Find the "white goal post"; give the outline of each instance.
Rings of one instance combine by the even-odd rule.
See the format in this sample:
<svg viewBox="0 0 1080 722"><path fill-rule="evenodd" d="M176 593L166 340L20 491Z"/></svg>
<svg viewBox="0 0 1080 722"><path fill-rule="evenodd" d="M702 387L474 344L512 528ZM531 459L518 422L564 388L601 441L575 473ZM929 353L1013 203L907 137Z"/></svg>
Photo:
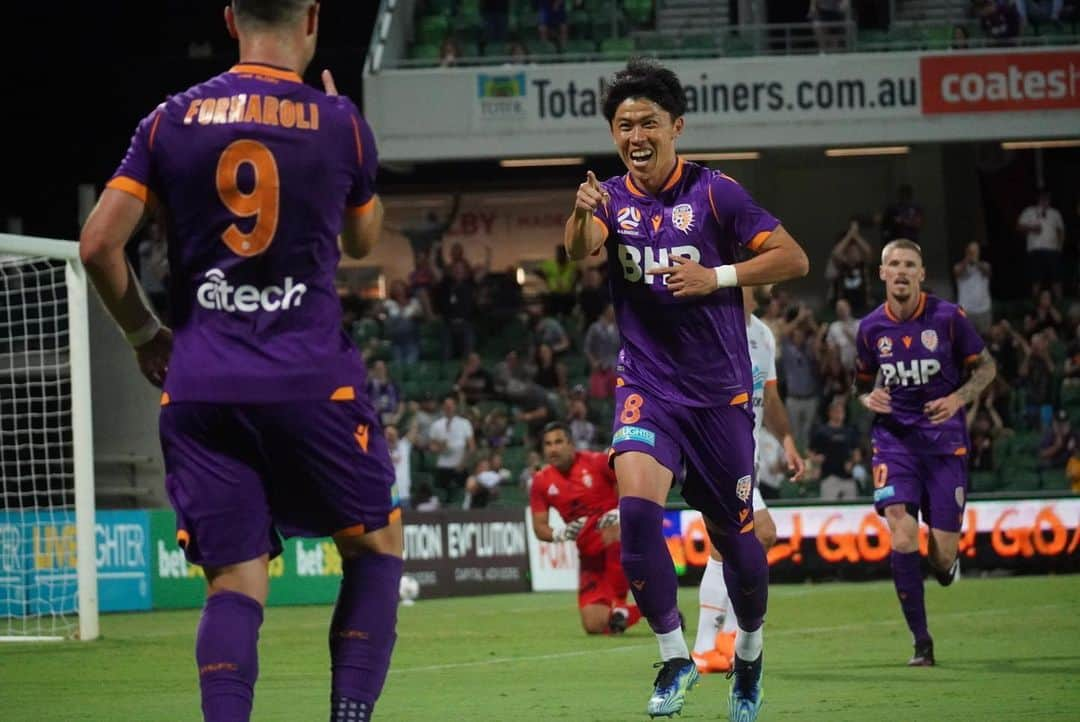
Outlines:
<svg viewBox="0 0 1080 722"><path fill-rule="evenodd" d="M39 641L76 638L87 641L99 637L87 277L75 242L0 233L0 641Z"/></svg>

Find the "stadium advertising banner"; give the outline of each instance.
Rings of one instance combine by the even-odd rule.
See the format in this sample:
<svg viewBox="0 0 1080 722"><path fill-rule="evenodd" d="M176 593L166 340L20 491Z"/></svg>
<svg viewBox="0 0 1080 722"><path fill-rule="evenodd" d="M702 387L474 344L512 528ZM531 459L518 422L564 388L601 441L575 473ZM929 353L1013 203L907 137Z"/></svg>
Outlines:
<svg viewBox="0 0 1080 722"><path fill-rule="evenodd" d="M1080 571L1080 498L1006 501L974 501L967 506L959 545L962 569L1000 569L1013 571L1066 572ZM778 541L768 556L773 581L797 581L814 578L850 578L888 577L890 542L887 524L869 505L847 505L843 506L775 507L769 509L777 525ZM666 511L665 534L678 573L689 581L699 579L708 558L709 544L700 513L693 511ZM920 548L926 555L928 528L920 525Z"/></svg>
<svg viewBox="0 0 1080 722"><path fill-rule="evenodd" d="M995 139L1066 135L1080 127L1080 52L1049 50L990 51L943 55L900 52L789 57L722 58L701 60L672 60L668 64L683 80L688 105L686 129L679 144L686 151L802 145ZM607 80L621 65L612 63L567 63L563 64L418 70L387 70L365 78L367 115L378 132L381 158L389 161L612 152L600 102ZM431 113L425 102L439 97L439 113ZM967 115L980 113L980 122L973 125Z"/></svg>
<svg viewBox="0 0 1080 722"><path fill-rule="evenodd" d="M533 533L532 512L526 508L525 513L528 536L530 571L533 591L569 591L578 589L579 569L579 560L576 542L570 541L552 543L538 540ZM552 508L549 512L549 523L554 528L559 528L565 524L556 510Z"/></svg>
<svg viewBox="0 0 1080 722"><path fill-rule="evenodd" d="M529 561L525 524L518 510L482 510L468 511L453 510L429 513L410 512L405 515L405 573L414 576L421 585L420 598L529 591ZM336 600L342 573L342 560L333 541L327 538L312 539L294 538L285 541L283 553L270 562L270 588L269 605L328 604ZM201 567L188 563L175 540L175 514L170 510L149 511L154 608L196 608L202 606L205 593L205 580Z"/></svg>
<svg viewBox="0 0 1080 722"><path fill-rule="evenodd" d="M76 534L74 511L28 510L18 512L0 512L0 615L59 614L75 612L77 599ZM102 612L147 610L151 608L150 559L148 516L145 511L97 511L95 529L99 608Z"/></svg>

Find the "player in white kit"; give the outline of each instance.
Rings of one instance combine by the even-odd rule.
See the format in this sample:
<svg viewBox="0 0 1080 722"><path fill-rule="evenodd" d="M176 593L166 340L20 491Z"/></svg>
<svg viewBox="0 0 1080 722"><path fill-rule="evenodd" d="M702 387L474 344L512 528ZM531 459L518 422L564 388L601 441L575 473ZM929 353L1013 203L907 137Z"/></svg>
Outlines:
<svg viewBox="0 0 1080 722"><path fill-rule="evenodd" d="M763 427L781 441L792 481L800 480L806 466L791 435L787 412L777 390L776 355L776 341L770 328L752 313L759 307L758 294L768 295L768 287L743 287L744 309L747 321L747 335L753 374L753 390L755 462L760 465L761 434ZM721 555L713 547L699 589L699 624L692 655L700 673L728 672L733 664L736 621L734 614L728 614L729 602L723 571ZM775 524L760 493L755 479L752 502L754 533L767 551L777 541Z"/></svg>

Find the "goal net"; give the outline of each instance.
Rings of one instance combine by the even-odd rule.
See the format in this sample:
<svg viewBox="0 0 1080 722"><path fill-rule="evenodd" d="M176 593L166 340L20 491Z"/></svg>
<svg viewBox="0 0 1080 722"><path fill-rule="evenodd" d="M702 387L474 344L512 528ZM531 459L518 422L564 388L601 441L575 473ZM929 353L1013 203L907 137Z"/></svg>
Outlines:
<svg viewBox="0 0 1080 722"><path fill-rule="evenodd" d="M87 299L87 282L76 243L0 233L0 641L26 641L73 638L88 640L98 637L98 625Z"/></svg>

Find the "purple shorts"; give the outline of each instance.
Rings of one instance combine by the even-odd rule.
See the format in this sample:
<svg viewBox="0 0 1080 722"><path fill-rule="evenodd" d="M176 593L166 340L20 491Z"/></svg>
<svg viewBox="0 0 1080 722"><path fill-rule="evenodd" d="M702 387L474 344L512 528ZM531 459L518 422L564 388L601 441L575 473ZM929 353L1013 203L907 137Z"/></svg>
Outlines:
<svg viewBox="0 0 1080 722"><path fill-rule="evenodd" d="M168 404L160 410L160 435L166 471L166 488L177 517L177 538L191 563L216 567L247 561L268 553L272 558L282 552L281 536L321 537L342 534L361 534L385 527L398 512L391 497L395 476L380 424L369 403L361 400L238 404L182 402Z"/></svg>
<svg viewBox="0 0 1080 722"><path fill-rule="evenodd" d="M967 456L920 456L896 452L879 453L873 456L874 504L878 513L883 515L886 507L896 504L903 504L921 510L923 521L932 528L950 532L960 532L962 525L968 485Z"/></svg>
<svg viewBox="0 0 1080 722"><path fill-rule="evenodd" d="M752 497L754 466L753 413L745 397L738 404L713 407L692 407L670 403L637 387L625 385L617 388L612 444L613 454L635 451L647 454L672 471L676 483L682 482L682 495L691 506L700 511L713 523L741 532L753 529Z"/></svg>

